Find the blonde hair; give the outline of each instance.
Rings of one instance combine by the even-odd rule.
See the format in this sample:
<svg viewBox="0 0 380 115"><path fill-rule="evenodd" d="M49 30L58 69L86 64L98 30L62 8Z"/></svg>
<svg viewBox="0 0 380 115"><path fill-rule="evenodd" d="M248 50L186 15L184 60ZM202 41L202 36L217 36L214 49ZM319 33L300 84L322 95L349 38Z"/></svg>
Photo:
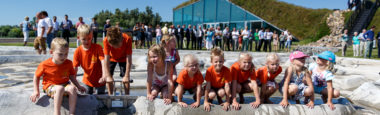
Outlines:
<svg viewBox="0 0 380 115"><path fill-rule="evenodd" d="M91 33L90 28L91 27L86 24L82 24L78 26L80 27L77 28L77 36L80 37L85 37Z"/></svg>
<svg viewBox="0 0 380 115"><path fill-rule="evenodd" d="M162 37L161 44L164 48L165 47L168 45L166 44L172 40L175 40L176 43L176 37L173 35L165 35Z"/></svg>
<svg viewBox="0 0 380 115"><path fill-rule="evenodd" d="M239 62L242 58L246 57L250 57L249 58L253 59L252 55L247 52L241 52L239 56Z"/></svg>
<svg viewBox="0 0 380 115"><path fill-rule="evenodd" d="M335 64L329 61L328 61L327 65L328 63L327 70L328 70L334 74L335 73L334 69L335 70L334 65Z"/></svg>
<svg viewBox="0 0 380 115"><path fill-rule="evenodd" d="M155 44L151 46L148 51L148 58L149 60L150 56L149 52L151 52L158 55L158 57L162 59L162 61L165 61L166 55L165 49L161 46L156 44Z"/></svg>
<svg viewBox="0 0 380 115"><path fill-rule="evenodd" d="M184 65L184 66L188 66L192 61L196 61L198 64L198 58L192 54L188 54L184 56L184 63L183 61Z"/></svg>
<svg viewBox="0 0 380 115"><path fill-rule="evenodd" d="M113 45L117 45L123 40L120 29L116 27L111 27L107 29L107 40L109 43L109 44Z"/></svg>
<svg viewBox="0 0 380 115"><path fill-rule="evenodd" d="M62 48L69 48L69 45L65 39L61 38L54 38L52 42L51 43L51 50L54 51L55 49Z"/></svg>
<svg viewBox="0 0 380 115"><path fill-rule="evenodd" d="M212 49L211 52L211 58L210 56L211 60L212 62L212 58L215 56L219 56L224 59L224 52L218 47L216 47Z"/></svg>
<svg viewBox="0 0 380 115"><path fill-rule="evenodd" d="M279 62L280 60L279 61L279 56L275 53L271 53L267 54L266 58L266 62L271 61Z"/></svg>

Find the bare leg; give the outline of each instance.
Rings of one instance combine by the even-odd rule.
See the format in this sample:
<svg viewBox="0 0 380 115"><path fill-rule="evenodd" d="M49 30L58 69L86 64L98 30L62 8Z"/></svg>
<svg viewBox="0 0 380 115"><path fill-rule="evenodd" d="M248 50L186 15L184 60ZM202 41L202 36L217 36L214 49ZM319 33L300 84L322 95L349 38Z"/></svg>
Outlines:
<svg viewBox="0 0 380 115"><path fill-rule="evenodd" d="M106 83L106 84L108 92L108 95L113 95L113 90L114 86L113 82L110 82Z"/></svg>
<svg viewBox="0 0 380 115"><path fill-rule="evenodd" d="M74 114L75 112L77 97L77 91L75 87L71 85L70 85L65 88L65 92L67 92L69 96L69 114Z"/></svg>
<svg viewBox="0 0 380 115"><path fill-rule="evenodd" d="M55 92L54 97L54 115L60 115L60 113L62 102L64 91L64 87L61 85L55 85L54 88Z"/></svg>
<svg viewBox="0 0 380 115"><path fill-rule="evenodd" d="M221 104L223 103L222 98L222 97L226 96L227 99L228 97L229 99L228 95L226 95L226 91L222 88L221 87L218 91L217 100L218 98L218 103Z"/></svg>

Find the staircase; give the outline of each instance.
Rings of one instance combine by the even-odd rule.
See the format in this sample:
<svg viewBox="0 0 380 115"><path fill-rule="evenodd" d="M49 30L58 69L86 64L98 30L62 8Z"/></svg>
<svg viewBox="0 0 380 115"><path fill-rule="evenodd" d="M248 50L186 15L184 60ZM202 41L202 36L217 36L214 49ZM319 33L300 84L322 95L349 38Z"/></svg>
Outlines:
<svg viewBox="0 0 380 115"><path fill-rule="evenodd" d="M365 0L363 4L357 6L356 10L354 11L349 20L346 24L345 29L348 29L350 38L353 36L354 32L356 32L360 33L362 30L363 29L368 27L377 9L379 5L379 0L376 0L375 3L371 1L367 0Z"/></svg>
<svg viewBox="0 0 380 115"><path fill-rule="evenodd" d="M370 15L371 11L370 9L366 9L357 17L356 21L357 19L357 22L353 27L350 32L349 35L353 35L354 32L356 32L360 33L362 30L362 29L367 27L369 25L366 25L366 22Z"/></svg>

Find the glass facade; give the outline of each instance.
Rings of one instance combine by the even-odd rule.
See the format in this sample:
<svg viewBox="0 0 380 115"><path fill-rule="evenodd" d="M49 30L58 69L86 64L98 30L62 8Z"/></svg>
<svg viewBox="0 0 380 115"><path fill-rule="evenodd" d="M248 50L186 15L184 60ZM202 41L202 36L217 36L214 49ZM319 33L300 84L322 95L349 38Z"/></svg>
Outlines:
<svg viewBox="0 0 380 115"><path fill-rule="evenodd" d="M191 24L192 25L202 25L208 27L212 26L216 26L222 24L222 26L236 27L238 29L242 29L246 26L249 28L259 28L256 26L260 25L263 27L271 26L260 18L248 12L232 3L227 0L200 0L194 3L177 9L173 11L173 21L174 25L183 25L183 24L187 25ZM256 24L261 23L263 24Z"/></svg>

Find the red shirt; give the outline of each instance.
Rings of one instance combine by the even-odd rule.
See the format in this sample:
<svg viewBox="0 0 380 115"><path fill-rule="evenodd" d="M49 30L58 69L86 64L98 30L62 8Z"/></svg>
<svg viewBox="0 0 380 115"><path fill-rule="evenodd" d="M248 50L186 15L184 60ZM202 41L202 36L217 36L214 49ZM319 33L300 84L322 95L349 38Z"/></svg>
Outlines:
<svg viewBox="0 0 380 115"><path fill-rule="evenodd" d="M254 69L251 70L253 71L244 71L240 69L240 65L239 62L235 62L231 67L230 69L232 77L233 80L237 80L238 83L242 83L246 81L250 78L252 80L256 80L256 74Z"/></svg>
<svg viewBox="0 0 380 115"><path fill-rule="evenodd" d="M109 55L110 57L110 61L115 62L126 62L126 56L128 55L132 55L132 41L130 37L127 34L123 33L122 35L123 41L122 39L122 44L119 48L115 48L111 46L110 45L107 40L107 37L105 37L103 42L104 46L104 55Z"/></svg>
<svg viewBox="0 0 380 115"><path fill-rule="evenodd" d="M68 82L69 81L69 77L75 75L75 72L73 66L72 61L71 61L67 59L61 64L58 65L53 62L51 57L48 59L40 63L35 73L35 76L39 78L43 76L43 80L42 82L44 91L45 90L51 85L55 85L64 84Z"/></svg>

